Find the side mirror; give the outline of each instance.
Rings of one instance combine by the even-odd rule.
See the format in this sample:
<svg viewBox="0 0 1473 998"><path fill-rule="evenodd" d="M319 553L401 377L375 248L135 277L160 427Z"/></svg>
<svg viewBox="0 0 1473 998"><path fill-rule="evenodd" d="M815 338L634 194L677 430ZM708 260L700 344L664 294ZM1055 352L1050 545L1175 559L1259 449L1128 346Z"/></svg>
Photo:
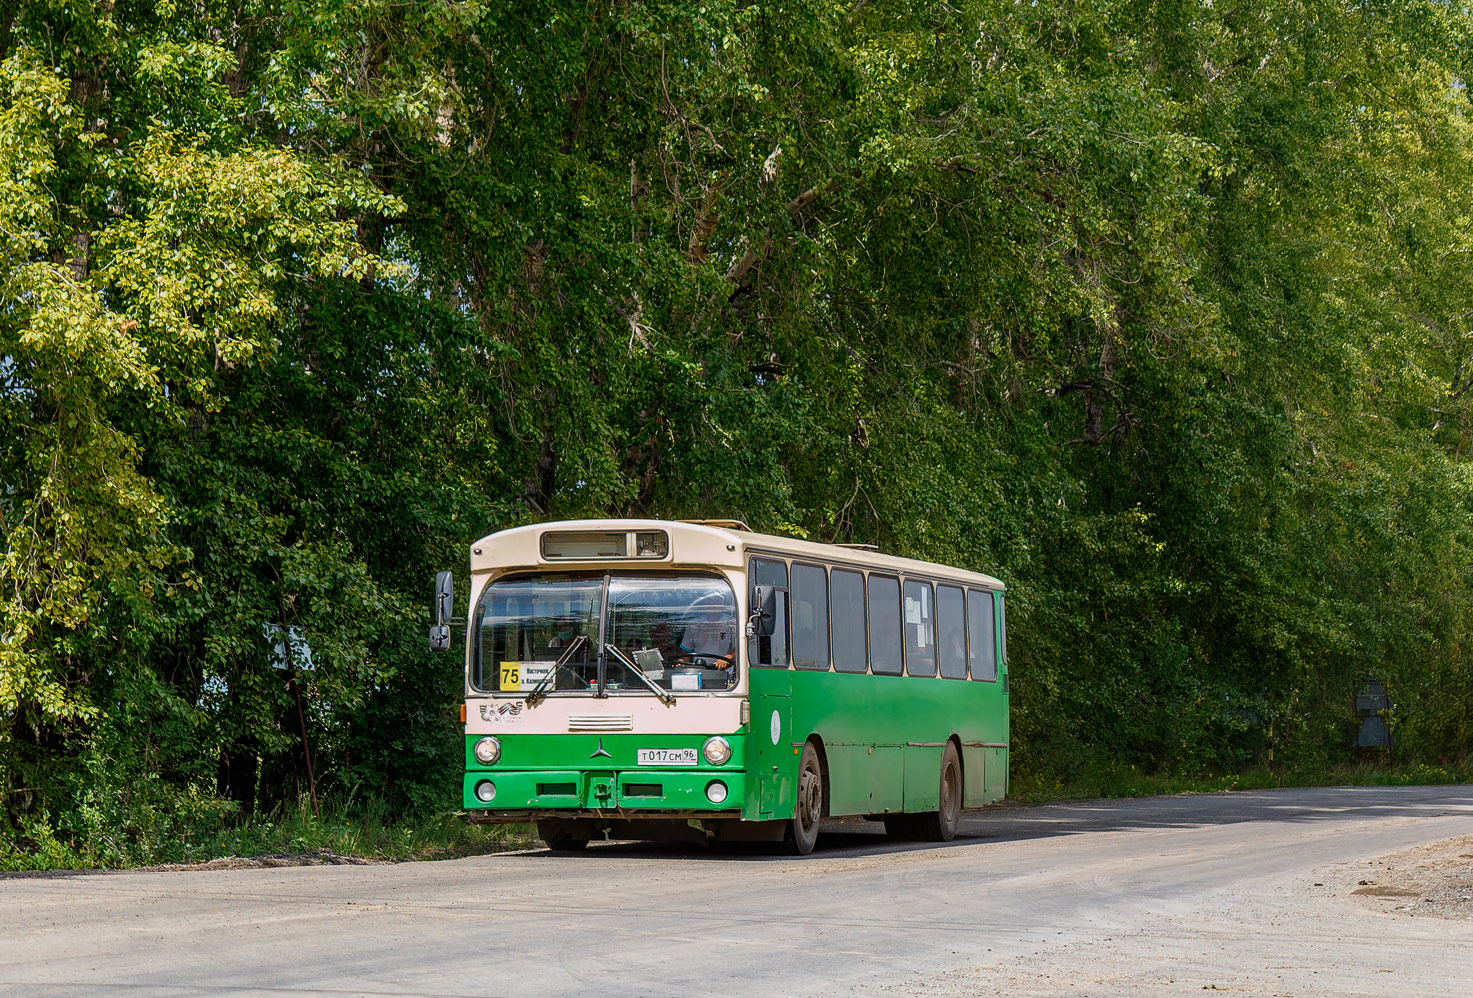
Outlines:
<svg viewBox="0 0 1473 998"><path fill-rule="evenodd" d="M753 625L753 635L759 637L771 637L775 630L775 617L774 610L776 599L775 587L768 585L756 585L752 591L750 619Z"/></svg>
<svg viewBox="0 0 1473 998"><path fill-rule="evenodd" d="M436 574L435 583L435 620L437 625L447 624L453 616L454 592L454 580L453 573L448 571L442 571Z"/></svg>
<svg viewBox="0 0 1473 998"><path fill-rule="evenodd" d="M430 649L438 651L448 650L450 646L450 630L448 623L453 615L454 597L454 583L453 572L443 571L436 574L434 603L435 623L429 630Z"/></svg>

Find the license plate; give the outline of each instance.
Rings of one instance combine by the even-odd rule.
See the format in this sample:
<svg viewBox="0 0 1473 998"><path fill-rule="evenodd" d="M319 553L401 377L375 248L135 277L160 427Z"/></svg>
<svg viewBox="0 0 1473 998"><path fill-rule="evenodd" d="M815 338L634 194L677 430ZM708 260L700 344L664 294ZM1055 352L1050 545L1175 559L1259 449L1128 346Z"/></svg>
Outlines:
<svg viewBox="0 0 1473 998"><path fill-rule="evenodd" d="M698 757L696 748L680 748L668 749L637 749L637 764L641 766L652 765L685 766L698 766Z"/></svg>

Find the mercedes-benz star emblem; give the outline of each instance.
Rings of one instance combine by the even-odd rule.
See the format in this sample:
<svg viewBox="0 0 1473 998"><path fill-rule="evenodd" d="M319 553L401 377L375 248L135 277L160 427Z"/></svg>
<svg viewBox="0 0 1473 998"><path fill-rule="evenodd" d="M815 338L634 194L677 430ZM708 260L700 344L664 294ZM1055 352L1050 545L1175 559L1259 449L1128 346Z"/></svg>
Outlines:
<svg viewBox="0 0 1473 998"><path fill-rule="evenodd" d="M591 754L589 758L595 758L602 757L611 758L611 753L604 749L601 738L600 737L596 750Z"/></svg>

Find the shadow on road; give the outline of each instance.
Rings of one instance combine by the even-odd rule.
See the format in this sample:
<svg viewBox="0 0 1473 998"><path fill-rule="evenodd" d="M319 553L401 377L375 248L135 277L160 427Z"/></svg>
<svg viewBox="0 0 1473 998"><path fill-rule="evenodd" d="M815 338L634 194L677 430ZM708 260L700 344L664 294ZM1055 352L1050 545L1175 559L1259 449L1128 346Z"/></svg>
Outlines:
<svg viewBox="0 0 1473 998"><path fill-rule="evenodd" d="M888 839L883 824L856 819L826 820L812 858L837 858L965 848L989 844L1095 833L1230 825L1243 822L1352 823L1384 818L1422 818L1453 814L1473 817L1473 785L1299 788L1067 802L1034 806L1006 802L964 815L957 837L949 844ZM587 852L575 856L536 848L517 853L528 859L564 863L597 863L602 858L747 862L769 862L798 859L782 843L688 843L617 841L591 843ZM102 870L0 871L0 879L56 879L139 872ZM320 858L299 857L281 866L320 865Z"/></svg>
<svg viewBox="0 0 1473 998"><path fill-rule="evenodd" d="M964 816L956 839L948 844L890 840L880 823L851 819L832 819L826 822L813 855L839 857L960 848L982 844L1118 831L1216 826L1259 821L1334 823L1459 814L1473 816L1473 784L1423 787L1346 787L1300 788L1068 802L1030 806L1005 802ZM714 843L710 845L619 841L591 844L590 853L624 858L768 861L796 858L779 843ZM576 862L576 858L545 851L537 855Z"/></svg>

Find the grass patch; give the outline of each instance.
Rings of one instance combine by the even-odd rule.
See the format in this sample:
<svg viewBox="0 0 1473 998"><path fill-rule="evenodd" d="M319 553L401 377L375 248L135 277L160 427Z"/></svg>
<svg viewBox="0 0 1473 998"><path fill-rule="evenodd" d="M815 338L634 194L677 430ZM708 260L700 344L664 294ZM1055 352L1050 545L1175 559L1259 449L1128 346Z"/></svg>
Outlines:
<svg viewBox="0 0 1473 998"><path fill-rule="evenodd" d="M262 819L248 820L192 846L186 844L184 862L199 862L225 856L251 857L260 855L329 852L339 855L381 861L404 861L442 859L504 851L529 843L534 838L529 825L475 825L468 822L463 812L449 811L415 817L394 816L377 807L358 808L351 811L323 809L321 817L313 817L309 803L302 803Z"/></svg>
<svg viewBox="0 0 1473 998"><path fill-rule="evenodd" d="M396 811L378 802L323 801L320 816L314 816L309 803L303 800L265 815L223 817L221 811L201 812L152 825L127 824L103 829L87 829L93 834L68 834L65 828L53 828L44 815L0 838L0 870L94 869L202 863L220 859L315 854L388 862L441 859L503 851L529 845L535 836L529 825L472 825L460 810L416 815Z"/></svg>
<svg viewBox="0 0 1473 998"><path fill-rule="evenodd" d="M1023 773L1014 774L1010 783L1010 797L1025 803L1044 803L1052 801L1113 798L1295 787L1332 786L1379 786L1459 784L1473 782L1473 765L1434 766L1423 763L1399 766L1356 763L1326 769L1294 770L1256 768L1232 773L1205 772L1193 775L1146 773L1128 765L1095 764L1069 779Z"/></svg>

